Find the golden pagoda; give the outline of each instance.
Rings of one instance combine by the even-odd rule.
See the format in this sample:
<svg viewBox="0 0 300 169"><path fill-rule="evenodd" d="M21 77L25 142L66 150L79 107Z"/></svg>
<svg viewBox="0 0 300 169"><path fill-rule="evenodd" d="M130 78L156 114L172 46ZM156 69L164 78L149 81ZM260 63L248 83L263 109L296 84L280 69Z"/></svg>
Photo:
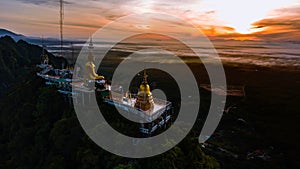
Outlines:
<svg viewBox="0 0 300 169"><path fill-rule="evenodd" d="M144 111L153 110L154 104L153 98L152 95L150 88L150 87L147 82L147 79L146 70L144 70L144 78L139 90L135 105L135 107Z"/></svg>

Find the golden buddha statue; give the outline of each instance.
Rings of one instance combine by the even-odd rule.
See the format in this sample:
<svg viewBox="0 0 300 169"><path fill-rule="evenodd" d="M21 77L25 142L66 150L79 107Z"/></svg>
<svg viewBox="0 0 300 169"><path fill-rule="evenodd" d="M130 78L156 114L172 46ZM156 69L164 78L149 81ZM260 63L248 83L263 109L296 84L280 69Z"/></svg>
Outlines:
<svg viewBox="0 0 300 169"><path fill-rule="evenodd" d="M147 82L147 79L146 70L144 70L144 78L139 90L135 105L135 107L140 109L144 111L153 110L154 104L153 98L152 95L150 88L150 87Z"/></svg>
<svg viewBox="0 0 300 169"><path fill-rule="evenodd" d="M48 65L49 61L49 58L47 54L44 56L44 64Z"/></svg>
<svg viewBox="0 0 300 169"><path fill-rule="evenodd" d="M88 61L85 65L85 80L104 80L104 76L101 76L96 73L95 69L94 60L95 62L95 57L91 51L90 51L88 55Z"/></svg>

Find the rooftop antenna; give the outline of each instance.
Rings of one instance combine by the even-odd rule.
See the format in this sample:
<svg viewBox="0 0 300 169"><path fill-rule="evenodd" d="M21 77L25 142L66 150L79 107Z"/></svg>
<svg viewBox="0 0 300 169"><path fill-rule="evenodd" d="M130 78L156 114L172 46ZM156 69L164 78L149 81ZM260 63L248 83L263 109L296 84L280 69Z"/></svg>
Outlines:
<svg viewBox="0 0 300 169"><path fill-rule="evenodd" d="M74 51L74 49L73 42L71 42L72 56L72 64L75 65Z"/></svg>
<svg viewBox="0 0 300 169"><path fill-rule="evenodd" d="M41 61L41 63L43 63L45 58L45 48L44 41L44 37L42 34L42 53L40 57Z"/></svg>
<svg viewBox="0 0 300 169"><path fill-rule="evenodd" d="M63 56L62 52L63 54L63 27L64 11L64 1L62 0L60 0L60 55Z"/></svg>
<svg viewBox="0 0 300 169"><path fill-rule="evenodd" d="M44 47L45 49L44 40L44 36L42 34L42 53L43 57L45 54L45 50Z"/></svg>

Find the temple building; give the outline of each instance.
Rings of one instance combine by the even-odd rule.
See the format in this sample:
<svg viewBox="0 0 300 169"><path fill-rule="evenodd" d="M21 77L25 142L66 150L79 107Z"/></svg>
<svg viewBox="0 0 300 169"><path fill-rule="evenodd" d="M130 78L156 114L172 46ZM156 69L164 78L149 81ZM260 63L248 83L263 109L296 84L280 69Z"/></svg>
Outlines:
<svg viewBox="0 0 300 169"><path fill-rule="evenodd" d="M135 118L138 122L136 126L138 131L146 136L150 136L155 133L156 130L161 131L167 129L167 123L171 121L171 117L173 113L172 103L167 100L165 100L153 97L150 87L147 81L147 75L146 70L144 70L143 79L139 87L138 93L132 93L129 91L124 91L121 85L112 85L104 79L104 77L97 74L94 63L95 57L93 54L93 44L91 39L88 49L90 50L87 56L87 62L82 66L84 70L83 76L75 76L78 78L70 78L69 75L73 75L73 70L61 69L54 69L49 63L49 58L45 57L43 62L37 66L42 69L42 70L36 74L46 80L45 81L46 85L55 85L60 93L64 94L72 106L72 102L78 105L82 106L86 105L90 106L92 96L97 95L96 99L101 104L108 104L118 108L125 112L125 115Z"/></svg>
<svg viewBox="0 0 300 169"><path fill-rule="evenodd" d="M153 98L152 95L150 88L150 87L147 82L147 77L146 70L144 70L144 78L142 84L140 86L139 92L138 92L136 101L135 106L135 108L142 109L140 110L146 111L150 110L149 111L153 110L154 104Z"/></svg>

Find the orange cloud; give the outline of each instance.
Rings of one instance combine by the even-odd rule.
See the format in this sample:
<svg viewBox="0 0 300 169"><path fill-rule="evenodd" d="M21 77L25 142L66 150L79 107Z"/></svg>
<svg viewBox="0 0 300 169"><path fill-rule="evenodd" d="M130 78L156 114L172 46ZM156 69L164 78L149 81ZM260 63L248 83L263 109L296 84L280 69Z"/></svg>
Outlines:
<svg viewBox="0 0 300 169"><path fill-rule="evenodd" d="M235 40L255 40L278 41L300 41L300 6L293 6L295 7L284 8L278 9L274 11L272 16L252 23L252 27L253 33L243 34L237 32L234 28L226 26L212 26L208 29L203 29L203 32L207 35L211 37L211 39L223 39L228 40L226 39Z"/></svg>
<svg viewBox="0 0 300 169"><path fill-rule="evenodd" d="M262 30L254 34L257 37L261 39L270 40L279 40L292 41L296 41L300 39L300 6L297 7L289 8L285 8L278 10L275 12L276 16L275 17L263 19L252 24L254 28Z"/></svg>

